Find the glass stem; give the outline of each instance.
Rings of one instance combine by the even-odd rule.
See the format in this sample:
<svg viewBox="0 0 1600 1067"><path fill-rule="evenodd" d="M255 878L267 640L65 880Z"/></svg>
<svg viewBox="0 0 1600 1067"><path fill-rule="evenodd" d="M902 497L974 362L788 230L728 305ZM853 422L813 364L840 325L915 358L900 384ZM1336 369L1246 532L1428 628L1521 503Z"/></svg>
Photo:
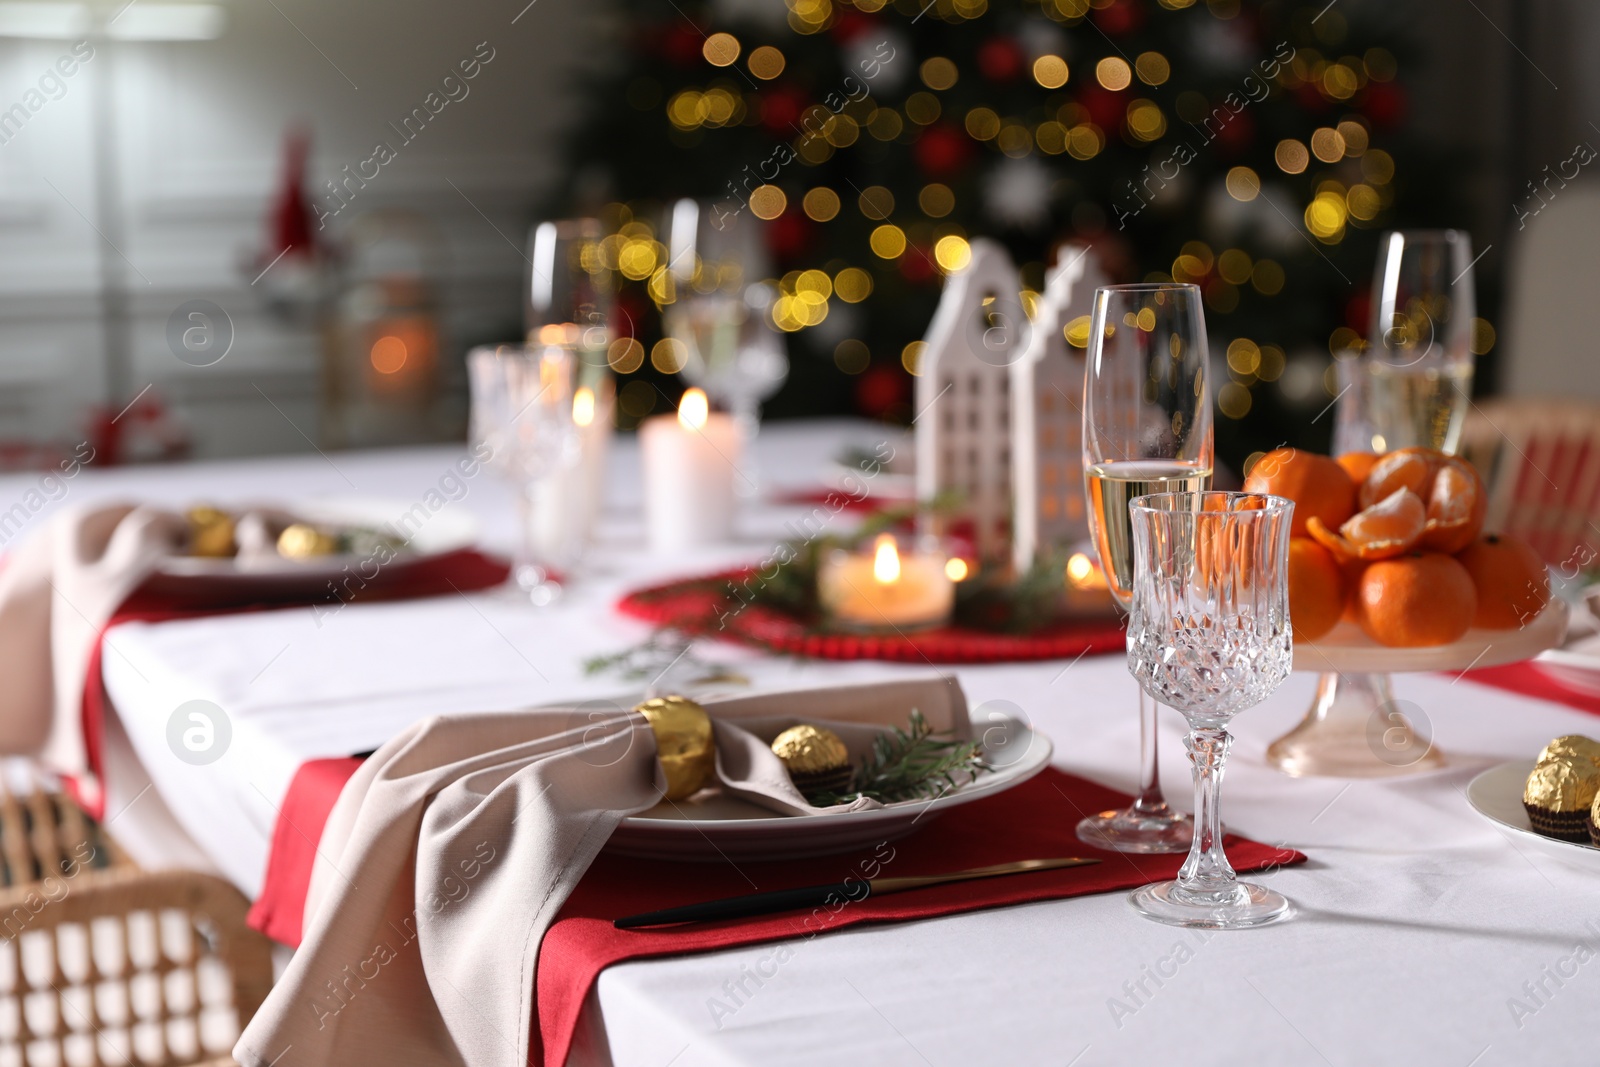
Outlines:
<svg viewBox="0 0 1600 1067"><path fill-rule="evenodd" d="M1168 814L1168 809L1160 783L1158 752L1158 725L1157 716L1159 704L1140 687L1139 692L1140 714L1140 770L1139 791L1132 809L1141 816L1155 816Z"/></svg>
<svg viewBox="0 0 1600 1067"><path fill-rule="evenodd" d="M516 483L516 508L518 523L518 532L511 571L512 581L525 590L531 590L544 582L544 569L538 564L533 523L534 508L533 497L533 486L529 481L519 478Z"/></svg>
<svg viewBox="0 0 1600 1067"><path fill-rule="evenodd" d="M1222 904L1230 902L1238 890L1236 876L1223 850L1220 814L1220 786L1227 752L1232 743L1232 736L1222 727L1192 727L1185 740L1192 764L1195 787L1194 836L1189 854L1177 876L1178 890L1182 896L1194 902Z"/></svg>

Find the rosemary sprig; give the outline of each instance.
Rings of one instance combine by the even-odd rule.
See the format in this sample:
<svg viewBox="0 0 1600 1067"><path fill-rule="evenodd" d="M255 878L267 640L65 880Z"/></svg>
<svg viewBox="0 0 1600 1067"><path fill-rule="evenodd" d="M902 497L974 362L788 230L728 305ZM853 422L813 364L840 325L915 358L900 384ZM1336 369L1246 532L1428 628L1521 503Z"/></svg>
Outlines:
<svg viewBox="0 0 1600 1067"><path fill-rule="evenodd" d="M910 712L908 729L892 728L875 738L872 751L856 770L849 789L836 793L822 793L810 799L818 807L850 802L861 795L884 803L939 796L992 769L981 757L981 745L938 736L918 709Z"/></svg>

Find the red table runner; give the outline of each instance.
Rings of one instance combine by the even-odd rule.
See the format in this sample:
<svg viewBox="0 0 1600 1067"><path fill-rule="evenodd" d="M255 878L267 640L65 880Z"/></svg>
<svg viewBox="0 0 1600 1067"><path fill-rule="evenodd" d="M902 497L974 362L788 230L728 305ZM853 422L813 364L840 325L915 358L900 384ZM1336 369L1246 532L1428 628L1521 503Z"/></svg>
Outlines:
<svg viewBox="0 0 1600 1067"><path fill-rule="evenodd" d="M635 590L617 602L619 612L661 626L671 626L686 633L752 645L776 653L835 660L876 660L941 664L1015 662L1073 658L1088 653L1119 651L1126 647L1122 620L1117 618L1064 621L1024 635L951 626L921 631L869 635L818 631L806 621L764 604L746 603L735 589L741 583L758 580L754 571L742 569Z"/></svg>
<svg viewBox="0 0 1600 1067"><path fill-rule="evenodd" d="M1467 680L1541 699L1562 704L1593 714L1600 715L1600 697L1568 687L1544 672L1530 660L1493 667L1481 668L1459 673Z"/></svg>
<svg viewBox="0 0 1600 1067"><path fill-rule="evenodd" d="M906 838L836 856L781 862L697 863L638 859L602 853L584 876L544 937L538 962L536 1046L530 1051L533 1064L565 1062L583 1003L602 969L617 962L778 941L805 941L819 933L867 922L892 922L1127 889L1175 875L1183 855L1140 856L1098 851L1076 840L1075 825L1086 814L1127 804L1131 798L1049 767L1037 777L1003 794L950 809ZM617 931L610 920L644 911L741 894L870 877L928 874L1015 860L1071 855L1099 857L1099 865L942 886L797 913L656 929ZM250 915L251 925L282 942L299 945L301 914L319 839L340 787L360 764L357 759L311 761L299 770L282 805L263 890ZM1231 835L1225 840L1230 860L1241 873L1300 863L1306 856Z"/></svg>
<svg viewBox="0 0 1600 1067"><path fill-rule="evenodd" d="M97 784L103 775L103 723L107 700L101 670L105 634L125 622L157 622L214 615L287 608L321 602L365 603L382 600L415 599L477 590L504 583L510 568L506 563L470 548L416 561L403 568L380 569L356 590L330 583L326 597L306 598L303 592L277 597L264 593L216 595L214 586L198 581L143 586L124 602L100 631L89 656L81 705L82 726L87 763ZM94 818L104 818L104 789L98 786L88 791L69 778L68 783L76 801Z"/></svg>

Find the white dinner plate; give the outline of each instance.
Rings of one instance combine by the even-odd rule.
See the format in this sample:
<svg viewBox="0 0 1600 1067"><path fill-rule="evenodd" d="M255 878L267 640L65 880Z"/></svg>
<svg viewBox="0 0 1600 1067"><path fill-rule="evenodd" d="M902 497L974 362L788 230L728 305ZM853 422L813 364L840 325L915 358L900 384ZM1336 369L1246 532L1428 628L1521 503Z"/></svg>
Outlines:
<svg viewBox="0 0 1600 1067"><path fill-rule="evenodd" d="M1537 761L1533 759L1523 759L1500 764L1479 774L1468 785L1466 795L1473 808L1486 819L1517 834L1516 847L1528 845L1569 865L1592 872L1600 872L1600 849L1590 845L1554 839L1534 832L1522 803L1524 785Z"/></svg>
<svg viewBox="0 0 1600 1067"><path fill-rule="evenodd" d="M480 539L478 521L464 511L446 509L430 513L426 504L414 501L361 499L323 499L286 502L272 505L304 521L338 527L390 528L410 533L410 539L384 567L385 573L395 574L426 559L473 546ZM360 554L347 553L299 559L270 554L250 560L185 556L166 557L158 566L157 574L169 581L197 579L208 582L279 590L286 586L318 588L364 565L371 567Z"/></svg>
<svg viewBox="0 0 1600 1067"><path fill-rule="evenodd" d="M997 769L938 799L897 802L878 809L827 815L784 816L738 798L709 790L688 801L661 804L643 813L623 819L606 847L624 855L661 859L707 861L792 859L843 852L903 838L955 807L1009 790L1038 774L1049 764L1052 748L1050 740L1016 719L1000 718L987 724L980 735L987 758Z"/></svg>
<svg viewBox="0 0 1600 1067"><path fill-rule="evenodd" d="M1557 647L1564 641L1569 615L1567 604L1554 597L1542 612L1525 626L1510 630L1470 629L1462 639L1447 645L1422 648L1397 648L1382 646L1371 640L1355 624L1342 620L1330 633L1314 641L1294 641L1294 667L1295 671L1371 673L1399 673L1465 670L1478 667L1487 667L1528 660L1548 649Z"/></svg>

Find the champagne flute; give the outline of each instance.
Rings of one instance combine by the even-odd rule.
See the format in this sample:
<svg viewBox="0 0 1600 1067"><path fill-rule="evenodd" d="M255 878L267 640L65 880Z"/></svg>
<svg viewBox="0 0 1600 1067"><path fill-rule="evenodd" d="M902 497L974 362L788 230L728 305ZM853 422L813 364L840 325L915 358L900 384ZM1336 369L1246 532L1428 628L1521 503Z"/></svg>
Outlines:
<svg viewBox="0 0 1600 1067"><path fill-rule="evenodd" d="M1416 446L1455 452L1470 401L1473 367L1471 340L1475 310L1470 237L1462 230L1388 232L1384 236L1374 278L1370 345L1364 361L1367 373L1364 402L1366 421L1371 431L1370 451L1381 452Z"/></svg>
<svg viewBox="0 0 1600 1067"><path fill-rule="evenodd" d="M783 337L774 325L773 310L780 293L768 277L771 268L758 219L685 198L674 203L668 226L668 265L673 299L663 310L663 325L668 335L683 344L684 365L679 370L685 381L704 390L711 399L731 413L742 437L740 489L754 491L756 484L753 441L759 430L761 405L782 386L790 369Z"/></svg>
<svg viewBox="0 0 1600 1067"><path fill-rule="evenodd" d="M1208 485L1214 463L1209 390L1205 374L1208 352L1200 288L1187 284L1163 283L1103 287L1095 291L1083 410L1084 459L1092 532L1110 590L1126 611L1132 599L1134 570L1129 501L1146 493L1202 490ZM1140 787L1132 807L1095 814L1078 823L1078 837L1089 844L1117 852L1183 852L1192 836L1191 818L1168 807L1159 780L1156 704L1140 690Z"/></svg>
<svg viewBox="0 0 1600 1067"><path fill-rule="evenodd" d="M1287 569L1293 503L1284 498L1251 493L1183 492L1136 497L1130 508L1134 550L1134 584L1127 638L1129 670L1148 694L1180 711L1190 724L1186 742L1195 773L1195 816L1191 849L1175 880L1150 884L1133 892L1131 902L1144 916L1166 924L1213 929L1234 929L1266 924L1288 916L1291 905L1282 895L1263 886L1239 882L1223 850L1219 794L1225 759L1233 738L1226 729L1235 713L1260 703L1287 678L1293 664Z"/></svg>
<svg viewBox="0 0 1600 1067"><path fill-rule="evenodd" d="M539 607L550 603L559 595L560 587L538 557L533 519L534 488L541 478L576 461L578 454L578 434L572 411L577 358L573 348L563 345L528 346L481 346L468 354L472 436L480 454L487 451L487 463L510 482L517 500L518 534L508 585L515 595Z"/></svg>
<svg viewBox="0 0 1600 1067"><path fill-rule="evenodd" d="M605 235L602 223L589 217L540 222L530 230L524 291L524 310L527 345L556 345L566 347L576 354L576 386L589 388L596 396L608 391L609 346L615 335L615 288L612 274L604 266L600 245Z"/></svg>

